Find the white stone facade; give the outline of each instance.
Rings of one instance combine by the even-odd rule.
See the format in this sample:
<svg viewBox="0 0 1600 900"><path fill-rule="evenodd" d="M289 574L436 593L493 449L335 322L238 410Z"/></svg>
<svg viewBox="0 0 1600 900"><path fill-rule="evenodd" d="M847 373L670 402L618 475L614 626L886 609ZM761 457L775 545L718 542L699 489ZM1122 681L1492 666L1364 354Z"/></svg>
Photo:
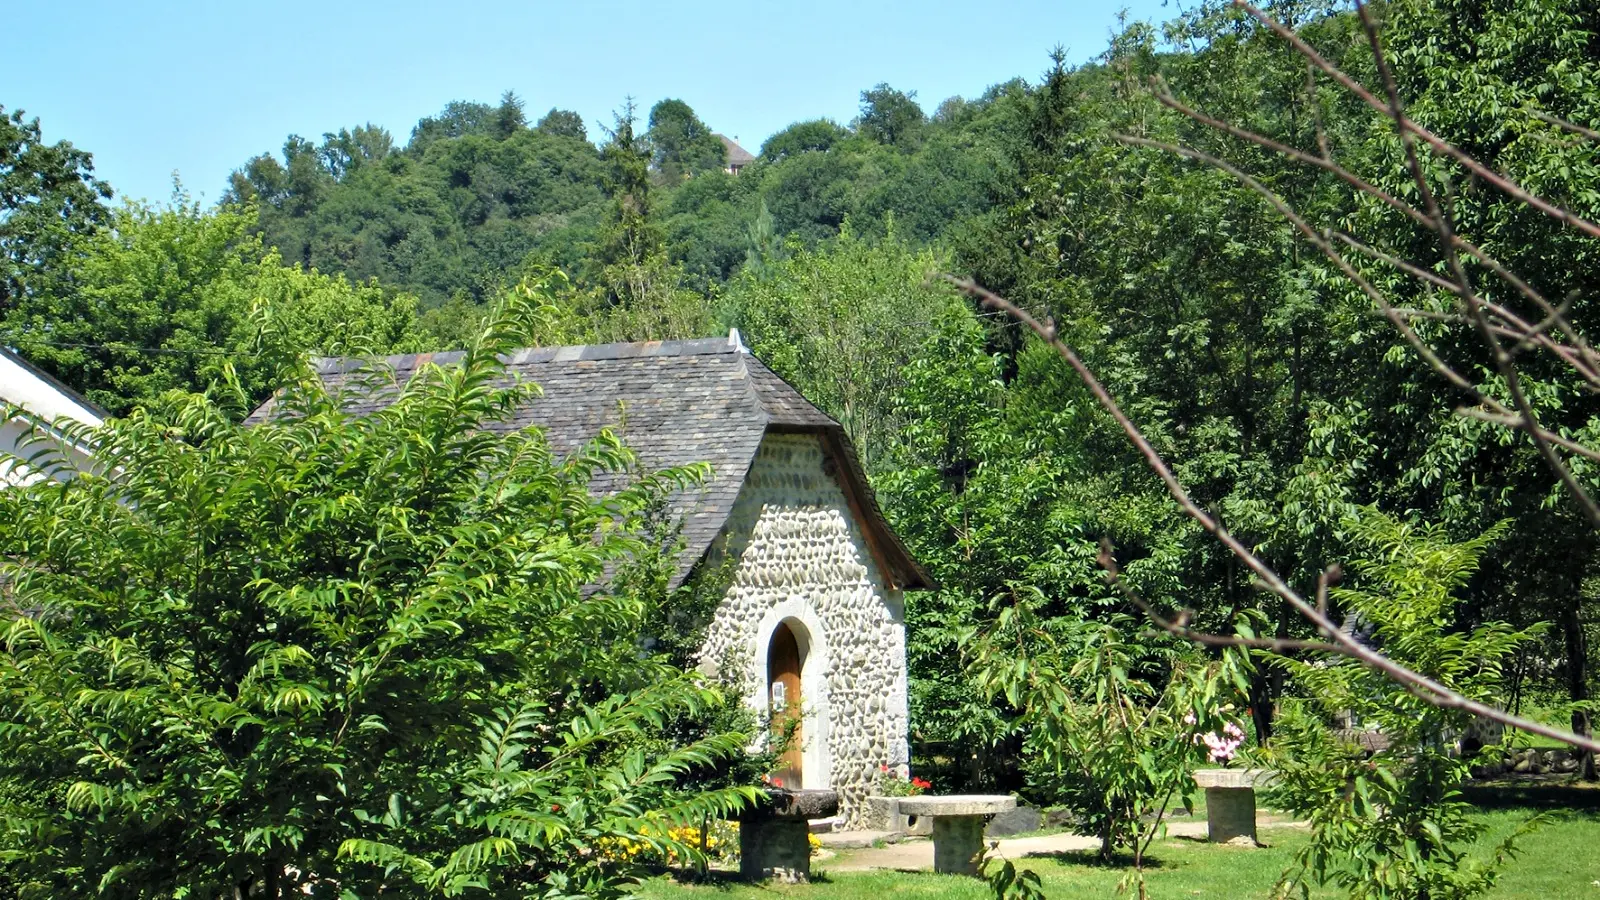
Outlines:
<svg viewBox="0 0 1600 900"><path fill-rule="evenodd" d="M802 778L804 788L832 788L840 793L841 812L852 826L868 815L865 803L885 764L896 767L909 761L903 593L890 587L881 573L818 435L768 433L761 443L714 554L735 558L731 584L710 623L702 653L703 667L743 686L748 705L764 717L768 709L768 648L775 628L787 622L801 646Z"/></svg>

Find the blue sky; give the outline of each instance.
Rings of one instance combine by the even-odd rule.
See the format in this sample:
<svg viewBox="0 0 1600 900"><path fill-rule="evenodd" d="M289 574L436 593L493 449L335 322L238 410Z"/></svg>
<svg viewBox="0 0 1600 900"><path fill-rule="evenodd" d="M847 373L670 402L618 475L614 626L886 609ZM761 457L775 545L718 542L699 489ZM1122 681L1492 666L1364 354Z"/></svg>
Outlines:
<svg viewBox="0 0 1600 900"><path fill-rule="evenodd" d="M414 123L454 98L495 102L506 88L518 92L533 120L555 105L582 113L592 136L630 93L645 109L666 96L686 100L713 129L732 135L754 153L768 135L794 121L826 115L846 122L857 112L859 92L882 81L912 91L930 112L946 96L974 96L987 86L1020 75L1036 81L1054 44L1064 45L1075 62L1102 51L1122 7L1135 17L1163 19L1176 11L1161 0L1110 0L887 3L859 0L704 2L427 2L423 0L219 3L10 1L0 16L6 34L0 66L0 104L41 118L47 140L66 139L94 154L97 172L123 195L165 201L175 170L196 199L217 200L230 172L256 153L279 150L290 132L310 137L371 121L405 142Z"/></svg>

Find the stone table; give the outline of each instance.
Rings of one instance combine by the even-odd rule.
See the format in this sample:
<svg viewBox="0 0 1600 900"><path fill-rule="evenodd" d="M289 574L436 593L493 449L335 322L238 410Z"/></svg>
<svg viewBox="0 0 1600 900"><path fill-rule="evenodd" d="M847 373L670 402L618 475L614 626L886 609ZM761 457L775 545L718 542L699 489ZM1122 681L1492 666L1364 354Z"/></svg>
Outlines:
<svg viewBox="0 0 1600 900"><path fill-rule="evenodd" d="M950 796L920 796L899 798L898 808L901 814L933 818L934 870L943 873L977 874L983 845L983 831L989 817L1016 807L1016 799L1007 795L954 795Z"/></svg>
<svg viewBox="0 0 1600 900"><path fill-rule="evenodd" d="M1207 813L1208 841L1215 843L1226 843L1253 846L1257 845L1255 787L1266 782L1270 775L1269 771L1257 769L1199 769L1192 774L1196 784L1205 790Z"/></svg>
<svg viewBox="0 0 1600 900"><path fill-rule="evenodd" d="M741 878L752 881L776 880L793 883L808 882L810 873L810 849L808 820L828 817L837 814L839 804L837 792L830 790L786 790L768 789L755 805L739 813Z"/></svg>

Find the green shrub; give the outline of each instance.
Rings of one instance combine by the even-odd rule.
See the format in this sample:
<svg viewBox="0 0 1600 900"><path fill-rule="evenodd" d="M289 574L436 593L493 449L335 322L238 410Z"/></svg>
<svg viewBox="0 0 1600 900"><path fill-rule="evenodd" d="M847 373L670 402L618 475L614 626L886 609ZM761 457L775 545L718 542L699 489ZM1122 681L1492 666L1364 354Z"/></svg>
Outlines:
<svg viewBox="0 0 1600 900"><path fill-rule="evenodd" d="M1476 896L1492 887L1526 826L1501 842L1483 859L1468 854L1485 829L1457 790L1467 775L1467 762L1453 753L1446 737L1466 729L1470 715L1428 701L1369 667L1343 657L1332 659L1286 661L1309 699L1288 706L1269 754L1278 775L1269 793L1270 803L1311 821L1312 839L1280 881L1280 890L1298 889L1304 897L1312 885L1334 885L1358 898L1410 900L1454 900ZM1475 572L1482 552L1505 532L1504 524L1468 541L1453 544L1439 527L1411 527L1368 508L1347 523L1355 540L1369 555L1354 565L1355 587L1333 591L1332 601L1392 659L1469 698L1492 704L1503 686L1503 663L1528 634L1491 621L1468 630L1455 626L1456 594ZM1346 733L1329 728L1335 717L1383 737L1388 745L1369 755Z"/></svg>
<svg viewBox="0 0 1600 900"><path fill-rule="evenodd" d="M281 394L273 422L243 428L202 397L182 396L75 438L92 442L102 471L0 492L0 534L9 613L0 654L0 689L7 715L0 733L0 866L16 894L33 897L363 897L417 892L495 897L617 895L635 870L596 851L606 841L641 841L690 859L695 849L673 845L671 827L728 813L753 793L749 788L685 789L681 783L741 754L747 736L733 731L670 732L669 724L699 717L718 722L721 695L638 644L659 595L629 588L650 578L620 578L660 553L639 531L660 493L700 474L688 469L641 476L629 488L598 498L588 488L596 473L632 466L630 453L609 433L559 460L538 432L501 427L535 387L508 385L496 355L525 340L526 307L497 318L457 367L421 370L383 411L355 417L310 374Z"/></svg>

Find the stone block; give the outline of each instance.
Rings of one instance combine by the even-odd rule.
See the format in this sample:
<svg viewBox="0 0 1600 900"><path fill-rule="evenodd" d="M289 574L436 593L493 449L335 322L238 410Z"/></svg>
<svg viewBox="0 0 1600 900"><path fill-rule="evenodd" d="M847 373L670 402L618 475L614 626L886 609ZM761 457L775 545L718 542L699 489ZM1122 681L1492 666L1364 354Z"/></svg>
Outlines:
<svg viewBox="0 0 1600 900"><path fill-rule="evenodd" d="M868 796L865 801L866 808L865 825L867 829L884 832L923 836L932 835L932 820L925 816L907 815L900 810L899 805L900 797Z"/></svg>
<svg viewBox="0 0 1600 900"><path fill-rule="evenodd" d="M1193 772L1194 781L1206 791L1208 841L1215 843L1224 843L1256 847L1256 809L1255 786L1269 780L1271 773L1261 770L1235 769L1204 769Z"/></svg>
<svg viewBox="0 0 1600 900"><path fill-rule="evenodd" d="M978 873L983 847L984 816L979 815L941 815L934 818L933 829L934 855L934 871L940 873L974 875Z"/></svg>
<svg viewBox="0 0 1600 900"><path fill-rule="evenodd" d="M1254 788L1206 788L1208 840L1213 843L1234 843L1254 845L1256 841L1256 804Z"/></svg>
<svg viewBox="0 0 1600 900"><path fill-rule="evenodd" d="M742 813L741 819L779 817L805 820L829 818L839 812L839 794L831 790L780 790L768 789L755 807Z"/></svg>
<svg viewBox="0 0 1600 900"><path fill-rule="evenodd" d="M798 818L742 818L740 825L740 875L746 881L764 881L773 880L788 883L802 883L810 881L810 856L809 833L806 820Z"/></svg>
<svg viewBox="0 0 1600 900"><path fill-rule="evenodd" d="M1000 812L991 819L984 831L985 838L1000 838L1040 830L1044 825L1044 818L1040 811L1032 807L1020 806L1011 810Z"/></svg>
<svg viewBox="0 0 1600 900"><path fill-rule="evenodd" d="M1017 804L1014 798L1008 795L971 795L899 797L899 810L907 815L930 816L990 816L1015 808Z"/></svg>
<svg viewBox="0 0 1600 900"><path fill-rule="evenodd" d="M1252 788L1265 785L1272 775L1268 770L1256 769L1197 769L1191 775L1200 788Z"/></svg>
<svg viewBox="0 0 1600 900"><path fill-rule="evenodd" d="M1065 827L1069 828L1076 827L1080 821L1078 815L1070 809L1065 807L1054 807L1044 811L1044 823L1046 827Z"/></svg>

